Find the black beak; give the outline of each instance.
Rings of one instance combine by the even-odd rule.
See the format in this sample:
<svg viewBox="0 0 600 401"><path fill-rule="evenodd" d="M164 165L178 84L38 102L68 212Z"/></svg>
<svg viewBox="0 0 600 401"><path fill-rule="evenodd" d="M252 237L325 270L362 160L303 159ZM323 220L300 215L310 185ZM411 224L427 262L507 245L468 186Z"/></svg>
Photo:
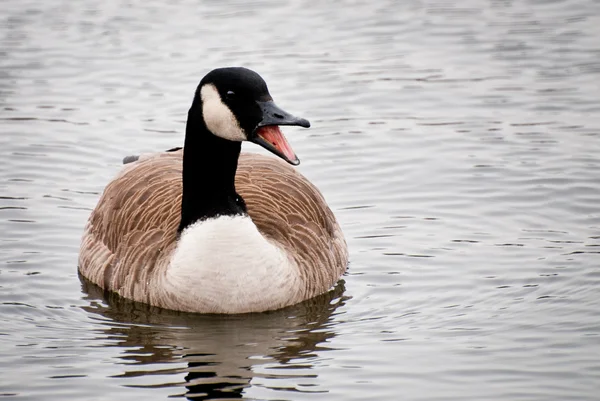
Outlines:
<svg viewBox="0 0 600 401"><path fill-rule="evenodd" d="M298 165L300 162L279 128L282 125L293 125L307 128L311 126L308 120L294 116L281 109L273 101L257 102L261 109L262 113L262 119L257 126L252 137L251 141L263 147L293 165Z"/></svg>
<svg viewBox="0 0 600 401"><path fill-rule="evenodd" d="M272 101L259 101L257 102L261 109L263 118L257 126L259 128L264 126L277 125L282 126L280 125L300 126L306 128L310 128L310 122L305 119L293 116L280 108Z"/></svg>

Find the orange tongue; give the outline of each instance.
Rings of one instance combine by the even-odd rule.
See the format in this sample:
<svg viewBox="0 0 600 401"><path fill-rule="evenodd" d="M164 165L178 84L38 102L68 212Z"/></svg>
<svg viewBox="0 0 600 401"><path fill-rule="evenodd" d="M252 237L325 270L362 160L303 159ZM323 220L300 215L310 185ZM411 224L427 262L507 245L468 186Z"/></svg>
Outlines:
<svg viewBox="0 0 600 401"><path fill-rule="evenodd" d="M296 161L297 157L278 126L263 126L257 131L257 135L259 136L271 144L280 152L287 158L291 161Z"/></svg>

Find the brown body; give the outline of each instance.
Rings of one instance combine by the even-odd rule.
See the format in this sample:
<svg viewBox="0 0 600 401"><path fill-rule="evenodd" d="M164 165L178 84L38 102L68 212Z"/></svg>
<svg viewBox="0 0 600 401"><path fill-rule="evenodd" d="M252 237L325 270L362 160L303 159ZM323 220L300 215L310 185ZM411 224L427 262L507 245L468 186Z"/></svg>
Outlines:
<svg viewBox="0 0 600 401"><path fill-rule="evenodd" d="M79 260L79 271L98 286L134 300L169 309L197 312L209 312L200 305L193 307L178 305L177 298L161 284L169 267L172 255L177 245L177 228L180 221L182 185L182 151L152 154L126 166L123 170L107 187L90 217L83 236ZM262 235L283 249L299 268L300 286L290 299L290 305L326 292L333 286L346 269L348 258L347 248L341 229L318 189L292 167L276 158L243 152L240 156L235 182L237 191L246 202L248 213Z"/></svg>

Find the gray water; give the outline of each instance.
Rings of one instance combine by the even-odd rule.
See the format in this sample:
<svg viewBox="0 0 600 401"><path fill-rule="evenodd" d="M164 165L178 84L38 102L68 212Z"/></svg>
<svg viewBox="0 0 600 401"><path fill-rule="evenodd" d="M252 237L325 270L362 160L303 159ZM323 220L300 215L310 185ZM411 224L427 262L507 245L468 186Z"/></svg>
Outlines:
<svg viewBox="0 0 600 401"><path fill-rule="evenodd" d="M599 400L600 391L600 2L591 0L345 1L230 1L4 0L0 6L0 396L17 400L216 399L303 400ZM199 79L213 67L242 65L255 69L267 80L273 97L284 109L312 120L311 130L287 129L287 136L302 162L298 169L321 189L344 229L352 256L348 272L333 292L303 304L273 313L225 317L182 314L150 308L105 295L77 277L77 252L83 227L105 184L117 173L124 155L163 150L182 145L186 114ZM255 145L243 145L246 151L259 151Z"/></svg>

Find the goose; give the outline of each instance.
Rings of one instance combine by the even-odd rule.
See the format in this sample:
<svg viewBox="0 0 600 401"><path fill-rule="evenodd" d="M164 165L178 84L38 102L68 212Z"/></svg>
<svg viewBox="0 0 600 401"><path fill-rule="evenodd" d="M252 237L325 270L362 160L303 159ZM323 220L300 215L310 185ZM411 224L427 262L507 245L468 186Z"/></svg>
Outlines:
<svg viewBox="0 0 600 401"><path fill-rule="evenodd" d="M85 227L79 254L78 269L83 277L105 290L132 300L171 310L200 313L231 314L269 311L295 304L329 291L345 272L348 261L348 249L340 226L319 190L293 167L300 162L279 127L286 125L309 128L310 124L306 119L293 116L275 104L262 77L254 71L242 67L217 68L204 76L197 87L188 115L183 149L144 155L126 164L104 190ZM241 151L242 141L257 143L279 158Z"/></svg>

